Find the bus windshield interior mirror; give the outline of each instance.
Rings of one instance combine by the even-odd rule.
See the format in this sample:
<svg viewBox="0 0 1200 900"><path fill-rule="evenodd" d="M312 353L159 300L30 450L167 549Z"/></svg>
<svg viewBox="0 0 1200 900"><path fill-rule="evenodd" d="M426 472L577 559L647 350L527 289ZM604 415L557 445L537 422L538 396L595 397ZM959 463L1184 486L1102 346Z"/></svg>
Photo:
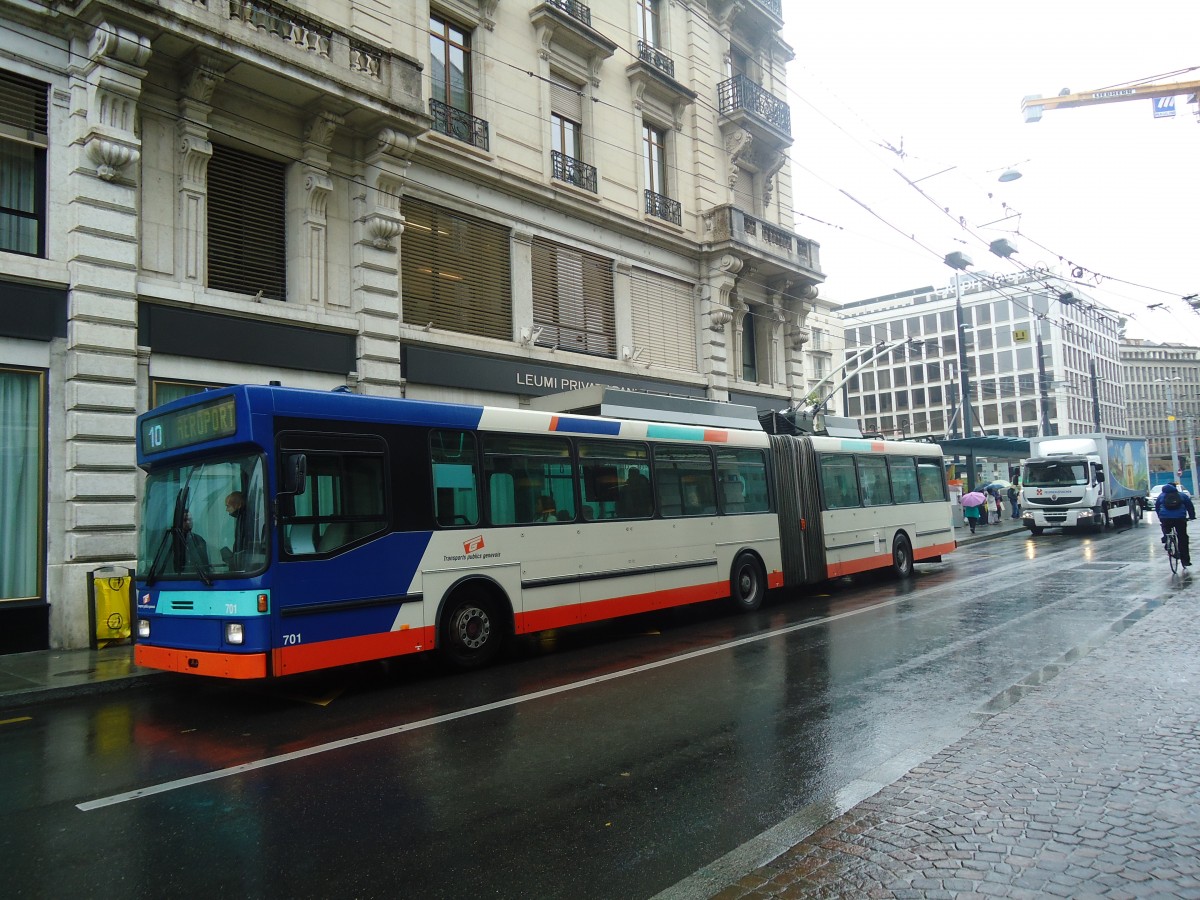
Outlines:
<svg viewBox="0 0 1200 900"><path fill-rule="evenodd" d="M295 496L304 494L306 489L307 459L305 454L290 454L286 459L286 465L284 473L284 482L282 486L282 492Z"/></svg>

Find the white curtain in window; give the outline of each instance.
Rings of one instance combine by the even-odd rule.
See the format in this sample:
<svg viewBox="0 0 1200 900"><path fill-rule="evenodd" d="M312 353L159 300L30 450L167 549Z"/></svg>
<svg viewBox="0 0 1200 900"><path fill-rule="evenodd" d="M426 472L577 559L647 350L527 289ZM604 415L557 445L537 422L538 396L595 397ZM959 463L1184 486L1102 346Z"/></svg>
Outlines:
<svg viewBox="0 0 1200 900"><path fill-rule="evenodd" d="M40 537L43 527L41 460L44 454L44 432L41 404L41 378L38 374L0 370L0 601L35 598L39 595Z"/></svg>

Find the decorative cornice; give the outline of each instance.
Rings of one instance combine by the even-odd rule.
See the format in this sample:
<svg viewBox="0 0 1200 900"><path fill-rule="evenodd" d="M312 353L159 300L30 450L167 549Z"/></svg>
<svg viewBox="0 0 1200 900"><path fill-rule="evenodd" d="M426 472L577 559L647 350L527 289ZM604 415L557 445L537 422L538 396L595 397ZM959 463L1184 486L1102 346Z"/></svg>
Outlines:
<svg viewBox="0 0 1200 900"><path fill-rule="evenodd" d="M364 226L373 246L380 250L395 249L391 242L403 232L405 219L402 215L388 213L379 210L366 217L364 221Z"/></svg>

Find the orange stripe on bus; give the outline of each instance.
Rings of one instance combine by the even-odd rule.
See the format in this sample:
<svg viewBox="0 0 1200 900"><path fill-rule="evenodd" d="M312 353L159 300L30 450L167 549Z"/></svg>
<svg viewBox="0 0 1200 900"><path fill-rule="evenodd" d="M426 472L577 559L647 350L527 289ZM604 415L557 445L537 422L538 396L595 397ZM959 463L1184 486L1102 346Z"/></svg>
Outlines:
<svg viewBox="0 0 1200 900"><path fill-rule="evenodd" d="M890 553L838 563L831 562L827 564L828 578L835 578L890 566L892 561Z"/></svg>
<svg viewBox="0 0 1200 900"><path fill-rule="evenodd" d="M704 441L722 443L728 442L729 436L727 431L722 430L704 429Z"/></svg>
<svg viewBox="0 0 1200 900"><path fill-rule="evenodd" d="M272 651L275 675L290 674L413 653L432 648L433 628L414 628L283 647Z"/></svg>
<svg viewBox="0 0 1200 900"><path fill-rule="evenodd" d="M914 559L921 560L950 553L955 550L956 546L955 542L950 542L933 545L929 547L914 549Z"/></svg>
<svg viewBox="0 0 1200 900"><path fill-rule="evenodd" d="M590 602L581 606L581 621L590 622L693 603L703 602L728 596L729 590L728 581L691 586Z"/></svg>
<svg viewBox="0 0 1200 900"><path fill-rule="evenodd" d="M267 653L238 654L174 649L140 644L134 644L134 661L136 665L188 674L203 675L235 679L253 679L267 677Z"/></svg>

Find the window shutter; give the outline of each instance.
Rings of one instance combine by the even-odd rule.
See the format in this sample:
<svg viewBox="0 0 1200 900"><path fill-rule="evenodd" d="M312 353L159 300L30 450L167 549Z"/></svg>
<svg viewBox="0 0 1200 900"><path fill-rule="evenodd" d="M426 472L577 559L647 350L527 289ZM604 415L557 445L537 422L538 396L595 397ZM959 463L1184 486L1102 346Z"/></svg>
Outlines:
<svg viewBox="0 0 1200 900"><path fill-rule="evenodd" d="M535 237L532 243L534 325L543 328L537 344L615 359L615 310L611 260Z"/></svg>
<svg viewBox="0 0 1200 900"><path fill-rule="evenodd" d="M639 358L643 361L693 372L697 371L697 321L692 286L687 283L639 269L634 269L631 278L632 330L634 346L646 348L646 356Z"/></svg>
<svg viewBox="0 0 1200 900"><path fill-rule="evenodd" d="M751 215L756 215L755 190L755 177L753 172L741 166L736 166L737 178L733 190L735 207Z"/></svg>
<svg viewBox="0 0 1200 900"><path fill-rule="evenodd" d="M281 300L286 300L285 165L224 146L214 145L208 168L208 287Z"/></svg>
<svg viewBox="0 0 1200 900"><path fill-rule="evenodd" d="M583 110L582 89L573 85L554 82L550 86L551 112L578 124L583 122Z"/></svg>
<svg viewBox="0 0 1200 900"><path fill-rule="evenodd" d="M0 126L8 126L24 133L15 135L44 147L48 131L48 119L47 84L0 70Z"/></svg>
<svg viewBox="0 0 1200 900"><path fill-rule="evenodd" d="M403 321L409 325L425 326L431 323L437 328L509 341L513 339L509 232L507 228L407 197L402 210L406 220L402 238Z"/></svg>

